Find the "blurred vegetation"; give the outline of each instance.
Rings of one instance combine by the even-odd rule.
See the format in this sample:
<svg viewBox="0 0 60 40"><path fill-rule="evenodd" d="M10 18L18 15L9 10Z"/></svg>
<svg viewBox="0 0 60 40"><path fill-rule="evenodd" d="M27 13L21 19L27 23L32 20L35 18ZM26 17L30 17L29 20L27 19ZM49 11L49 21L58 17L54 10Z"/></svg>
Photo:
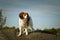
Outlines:
<svg viewBox="0 0 60 40"><path fill-rule="evenodd" d="M6 16L5 18L2 14L2 9L0 9L0 27L2 28L6 23Z"/></svg>
<svg viewBox="0 0 60 40"><path fill-rule="evenodd" d="M0 28L0 30L4 30L11 29L15 29L16 31L16 28L14 26L12 27L5 26L5 27Z"/></svg>
<svg viewBox="0 0 60 40"><path fill-rule="evenodd" d="M55 28L57 29L53 28L51 29L45 29L45 31L51 32L55 34L57 35L55 36L60 36L60 28Z"/></svg>
<svg viewBox="0 0 60 40"><path fill-rule="evenodd" d="M60 37L60 28L53 28L49 29L40 30L38 29L34 31L38 32L41 32L46 33L53 34L59 37Z"/></svg>

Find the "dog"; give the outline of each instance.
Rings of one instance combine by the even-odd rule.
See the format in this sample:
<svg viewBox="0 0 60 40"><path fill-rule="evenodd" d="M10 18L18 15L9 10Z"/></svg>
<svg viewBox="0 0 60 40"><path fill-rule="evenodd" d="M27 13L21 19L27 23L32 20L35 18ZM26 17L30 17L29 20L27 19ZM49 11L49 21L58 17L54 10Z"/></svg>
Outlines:
<svg viewBox="0 0 60 40"><path fill-rule="evenodd" d="M20 36L25 33L27 36L28 34L28 32L32 32L33 31L33 27L31 26L33 26L32 21L32 19L27 12L20 12L19 15L19 32L18 36Z"/></svg>

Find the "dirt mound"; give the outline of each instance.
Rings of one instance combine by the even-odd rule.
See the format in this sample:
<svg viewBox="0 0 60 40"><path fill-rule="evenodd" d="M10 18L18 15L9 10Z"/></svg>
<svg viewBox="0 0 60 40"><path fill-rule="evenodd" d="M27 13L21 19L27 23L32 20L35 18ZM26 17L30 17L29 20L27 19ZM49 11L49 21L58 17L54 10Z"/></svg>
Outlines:
<svg viewBox="0 0 60 40"><path fill-rule="evenodd" d="M16 31L14 30L1 30L0 33L0 39L3 40L17 40L16 35Z"/></svg>
<svg viewBox="0 0 60 40"><path fill-rule="evenodd" d="M60 40L57 36L56 38L56 35L50 34L39 32L33 32L28 35L29 36L23 35L19 37L17 37L18 32L15 30L0 30L0 40Z"/></svg>
<svg viewBox="0 0 60 40"><path fill-rule="evenodd" d="M26 35L22 35L22 36L17 39L19 40L60 40L60 39L56 37L56 35L44 33L38 32L32 32L34 33L30 33L27 37Z"/></svg>

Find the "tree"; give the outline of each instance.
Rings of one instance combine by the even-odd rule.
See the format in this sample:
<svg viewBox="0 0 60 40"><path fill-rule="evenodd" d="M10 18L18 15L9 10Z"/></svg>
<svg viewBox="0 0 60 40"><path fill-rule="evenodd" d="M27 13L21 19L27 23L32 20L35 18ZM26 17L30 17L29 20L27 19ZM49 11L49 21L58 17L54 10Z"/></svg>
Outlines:
<svg viewBox="0 0 60 40"><path fill-rule="evenodd" d="M2 14L2 9L0 9L0 28L2 28L6 23L6 16L5 18Z"/></svg>

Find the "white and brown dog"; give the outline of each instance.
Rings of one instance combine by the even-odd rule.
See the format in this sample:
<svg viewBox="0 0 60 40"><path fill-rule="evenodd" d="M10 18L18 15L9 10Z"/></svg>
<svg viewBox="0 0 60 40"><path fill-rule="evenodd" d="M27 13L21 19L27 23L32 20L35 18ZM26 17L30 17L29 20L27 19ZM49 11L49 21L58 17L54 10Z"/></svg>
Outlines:
<svg viewBox="0 0 60 40"><path fill-rule="evenodd" d="M31 33L33 31L33 27L31 26L33 26L31 17L29 15L27 12L22 12L20 13L19 14L19 32L18 36L20 36L24 33L26 33L27 36L28 34L29 30Z"/></svg>

